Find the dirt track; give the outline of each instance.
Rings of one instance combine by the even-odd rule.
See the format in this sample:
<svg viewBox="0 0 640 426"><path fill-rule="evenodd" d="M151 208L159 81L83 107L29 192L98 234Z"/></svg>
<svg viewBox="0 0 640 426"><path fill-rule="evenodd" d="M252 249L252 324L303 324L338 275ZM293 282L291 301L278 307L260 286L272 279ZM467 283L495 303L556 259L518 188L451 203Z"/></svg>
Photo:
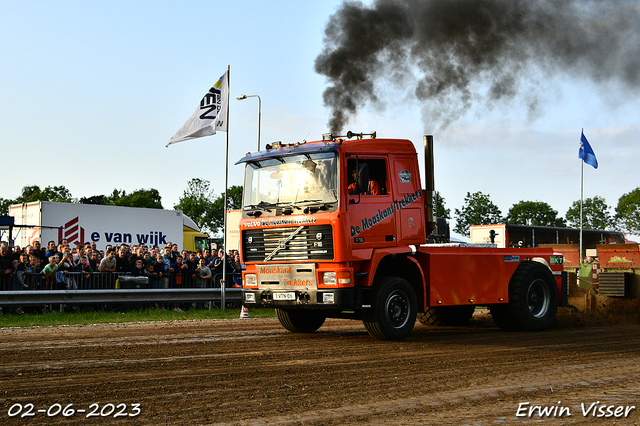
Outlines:
<svg viewBox="0 0 640 426"><path fill-rule="evenodd" d="M79 326L0 330L0 410L0 424L85 424L92 402L108 412L107 403L120 404L125 412L134 413L133 403L140 404L141 412L137 417L119 418L112 416L90 418L92 424L279 424L294 425L399 424L403 425L472 424L640 424L640 324L577 327L562 321L552 329L541 333L507 333L496 330L485 316L476 314L473 328L429 328L418 324L409 338L401 342L384 342L368 337L361 322L329 319L319 332L309 335L298 335L283 331L276 319L220 320L192 322ZM580 403L588 407L596 401L612 406L637 406L620 418L583 417ZM539 418L537 410L532 416L516 417L519 405L526 410L534 405L569 408L571 416ZM58 410L58 404L88 411L67 417L51 417L36 410ZM34 404L34 416L22 419L7 415L11 407L29 409L28 403Z"/></svg>

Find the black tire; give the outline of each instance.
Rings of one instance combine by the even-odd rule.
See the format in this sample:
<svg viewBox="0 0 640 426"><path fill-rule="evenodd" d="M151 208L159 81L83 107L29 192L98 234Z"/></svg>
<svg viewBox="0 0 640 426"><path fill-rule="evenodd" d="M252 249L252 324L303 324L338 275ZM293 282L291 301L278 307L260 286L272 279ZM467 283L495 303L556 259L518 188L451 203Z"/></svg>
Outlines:
<svg viewBox="0 0 640 426"><path fill-rule="evenodd" d="M473 314L475 309L475 305L461 305L457 306L447 306L427 307L426 313L418 313L417 316L418 321L424 325L437 326L463 326L467 325Z"/></svg>
<svg viewBox="0 0 640 426"><path fill-rule="evenodd" d="M288 310L277 308L275 308L276 314L282 326L289 331L297 333L311 333L317 331L324 323L327 316L317 311L305 310Z"/></svg>
<svg viewBox="0 0 640 426"><path fill-rule="evenodd" d="M499 328L509 331L537 331L547 329L554 320L557 312L558 302L558 293L555 280L550 270L544 265L537 262L530 261L521 263L516 270L509 283L509 303L491 306L490 311L494 322Z"/></svg>
<svg viewBox="0 0 640 426"><path fill-rule="evenodd" d="M365 327L370 335L381 340L401 340L411 332L415 324L417 312L417 302L415 292L409 283L405 279L394 277L383 277L374 283L371 309L363 310L362 316Z"/></svg>

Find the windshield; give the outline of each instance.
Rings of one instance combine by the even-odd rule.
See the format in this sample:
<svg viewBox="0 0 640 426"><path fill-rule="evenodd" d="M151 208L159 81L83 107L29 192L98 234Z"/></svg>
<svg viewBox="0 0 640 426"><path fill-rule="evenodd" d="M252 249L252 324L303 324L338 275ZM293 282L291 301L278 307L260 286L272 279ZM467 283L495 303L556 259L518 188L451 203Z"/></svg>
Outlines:
<svg viewBox="0 0 640 426"><path fill-rule="evenodd" d="M331 152L272 158L247 164L244 189L243 210L246 211L259 209L266 213L280 207L295 210L302 210L315 208L324 210L335 209L338 195L337 160L335 152Z"/></svg>

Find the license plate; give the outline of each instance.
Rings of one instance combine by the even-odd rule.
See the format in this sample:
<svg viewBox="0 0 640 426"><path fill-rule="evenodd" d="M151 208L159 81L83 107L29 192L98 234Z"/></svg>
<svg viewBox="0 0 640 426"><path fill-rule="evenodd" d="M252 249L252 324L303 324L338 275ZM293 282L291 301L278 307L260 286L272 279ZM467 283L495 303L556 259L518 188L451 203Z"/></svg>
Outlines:
<svg viewBox="0 0 640 426"><path fill-rule="evenodd" d="M273 300L284 301L289 301L296 300L296 296L294 292L287 292L283 293L273 293Z"/></svg>

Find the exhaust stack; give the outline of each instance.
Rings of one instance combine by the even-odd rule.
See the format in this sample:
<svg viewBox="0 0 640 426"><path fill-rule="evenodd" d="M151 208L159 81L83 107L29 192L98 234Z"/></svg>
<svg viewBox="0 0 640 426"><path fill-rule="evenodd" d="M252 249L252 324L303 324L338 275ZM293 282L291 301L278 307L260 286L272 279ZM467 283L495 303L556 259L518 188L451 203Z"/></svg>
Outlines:
<svg viewBox="0 0 640 426"><path fill-rule="evenodd" d="M433 143L433 135L426 135L423 137L424 143L425 167L425 192L424 196L425 210L426 215L425 219L426 225L426 236L428 237L436 228L436 197L434 179L434 166Z"/></svg>

